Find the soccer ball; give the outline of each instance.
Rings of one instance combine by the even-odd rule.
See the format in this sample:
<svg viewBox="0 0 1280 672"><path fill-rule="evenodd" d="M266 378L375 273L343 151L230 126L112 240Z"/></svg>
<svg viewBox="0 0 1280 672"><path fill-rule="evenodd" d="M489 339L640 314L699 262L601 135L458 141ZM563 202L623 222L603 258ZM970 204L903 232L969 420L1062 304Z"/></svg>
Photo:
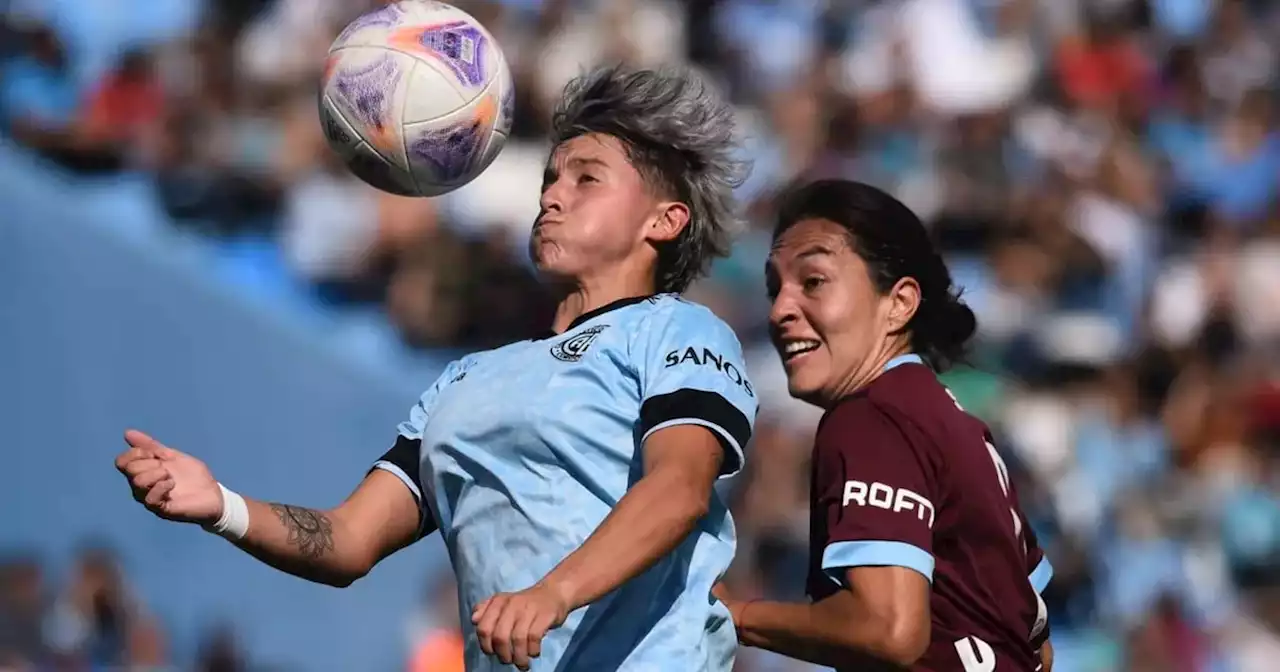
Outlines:
<svg viewBox="0 0 1280 672"><path fill-rule="evenodd" d="M514 88L505 57L492 36L469 14L445 3L420 0L406 0L385 5L356 19L339 34L330 48L322 81L319 105L321 125L327 142L357 177L379 189L403 196L440 196L466 184L486 169L501 150L512 125Z"/></svg>

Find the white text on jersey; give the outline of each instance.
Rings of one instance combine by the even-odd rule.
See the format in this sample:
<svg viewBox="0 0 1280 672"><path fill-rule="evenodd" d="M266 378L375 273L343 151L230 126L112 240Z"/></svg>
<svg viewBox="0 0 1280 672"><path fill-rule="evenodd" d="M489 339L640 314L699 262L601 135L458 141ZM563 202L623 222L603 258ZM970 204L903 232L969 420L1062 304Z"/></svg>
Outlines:
<svg viewBox="0 0 1280 672"><path fill-rule="evenodd" d="M934 523L935 508L929 500L917 493L906 488L897 488L878 482L868 483L856 480L849 480L844 483L842 506L847 507L852 503L862 506L870 506L896 512L912 510L916 511L919 520L926 521L931 530Z"/></svg>

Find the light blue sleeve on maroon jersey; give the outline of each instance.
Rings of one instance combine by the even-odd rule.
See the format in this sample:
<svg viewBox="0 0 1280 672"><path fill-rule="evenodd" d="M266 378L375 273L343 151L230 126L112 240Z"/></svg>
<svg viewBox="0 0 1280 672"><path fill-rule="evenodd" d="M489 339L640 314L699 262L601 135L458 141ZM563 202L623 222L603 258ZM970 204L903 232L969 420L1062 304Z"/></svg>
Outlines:
<svg viewBox="0 0 1280 672"><path fill-rule="evenodd" d="M1050 582L1053 576L1053 568L1047 556L1043 556L1029 576L1030 581L1037 593L1042 593Z"/></svg>
<svg viewBox="0 0 1280 672"><path fill-rule="evenodd" d="M841 584L845 583L844 571L850 568L865 566L897 566L912 569L922 574L932 582L935 560L932 554L909 543L883 540L833 542L824 549L822 560L822 566L825 573L834 581Z"/></svg>

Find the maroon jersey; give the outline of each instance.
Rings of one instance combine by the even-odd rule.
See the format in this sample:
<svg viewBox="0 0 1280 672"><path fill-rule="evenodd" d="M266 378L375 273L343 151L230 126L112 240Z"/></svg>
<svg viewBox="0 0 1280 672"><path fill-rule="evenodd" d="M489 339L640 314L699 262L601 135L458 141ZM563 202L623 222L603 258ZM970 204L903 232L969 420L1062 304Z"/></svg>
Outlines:
<svg viewBox="0 0 1280 672"><path fill-rule="evenodd" d="M808 594L817 601L839 590L849 568L861 566L901 566L916 570L932 581L930 647L913 669L934 672L1025 672L1040 669L1038 649L1048 635L1044 604L1038 595L1053 573L1021 512L1005 466L984 423L964 412L930 369L914 356L896 358L882 375L863 390L827 411L818 429L814 452L811 497L811 540Z"/></svg>

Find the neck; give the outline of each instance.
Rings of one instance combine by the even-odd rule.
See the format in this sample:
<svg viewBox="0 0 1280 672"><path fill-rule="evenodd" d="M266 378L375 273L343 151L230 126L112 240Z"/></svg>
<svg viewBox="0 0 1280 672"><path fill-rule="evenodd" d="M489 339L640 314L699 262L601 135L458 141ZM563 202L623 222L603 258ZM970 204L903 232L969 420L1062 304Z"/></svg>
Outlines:
<svg viewBox="0 0 1280 672"><path fill-rule="evenodd" d="M894 358L911 353L909 341L902 337L896 337L885 342L872 357L867 358L846 381L834 398L836 400L843 399L863 389L885 372L885 368Z"/></svg>
<svg viewBox="0 0 1280 672"><path fill-rule="evenodd" d="M611 272L562 283L555 288L558 296L558 301L552 328L554 332L561 333L568 329L570 324L584 314L622 299L653 295L655 291L652 272L620 272L616 268Z"/></svg>

